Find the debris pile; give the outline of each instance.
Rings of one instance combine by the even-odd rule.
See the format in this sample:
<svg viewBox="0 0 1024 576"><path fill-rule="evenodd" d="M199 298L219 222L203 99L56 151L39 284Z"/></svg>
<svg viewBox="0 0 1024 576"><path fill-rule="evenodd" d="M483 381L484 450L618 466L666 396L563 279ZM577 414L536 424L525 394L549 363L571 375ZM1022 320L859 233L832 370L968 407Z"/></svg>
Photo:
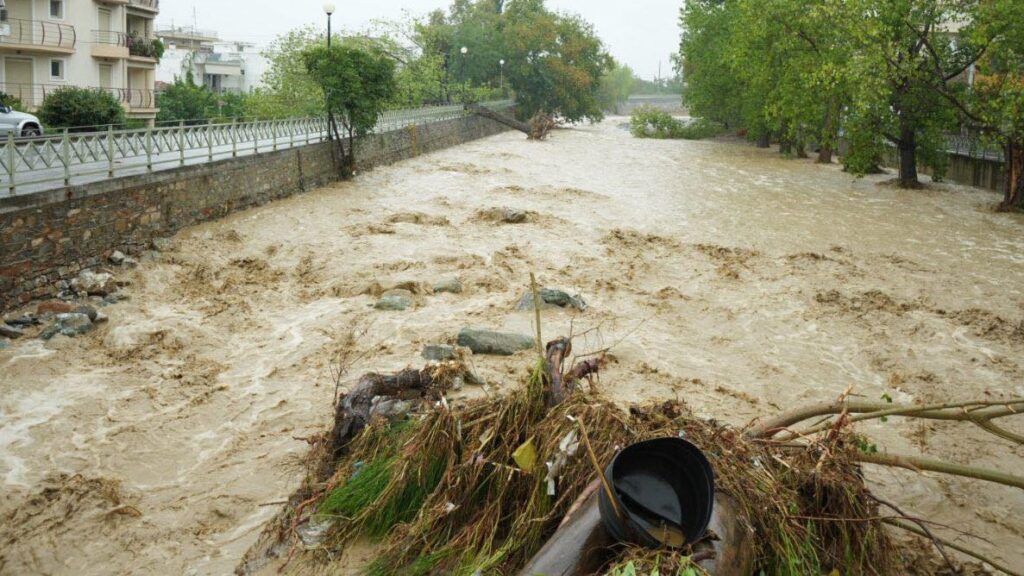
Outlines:
<svg viewBox="0 0 1024 576"><path fill-rule="evenodd" d="M369 374L339 402L333 431L314 440L305 484L239 567L240 573L251 573L277 555L281 571L327 568L349 545L368 539L380 548L367 574L514 574L523 569L597 485L596 462L608 463L621 448L650 438L683 437L703 450L714 468L718 498L729 502L728 512L745 537L714 547L746 546L756 569L768 574L919 574L921 547L898 546L888 527L927 526L875 497L865 486L858 463L866 461L865 440L851 429L849 413L873 414L864 407L847 403L848 409L797 411L743 430L695 417L681 401L639 405L624 411L602 398L595 377L603 361L596 357L567 368L562 364L571 353L571 342L565 338L552 341L524 384L506 396L482 399L454 408L444 399L447 388L470 372L457 360L390 375ZM656 570L672 574L750 574L715 562L714 553L696 552L699 542L675 549L646 550L620 544L591 553L589 561L599 560L600 574L629 574ZM773 437L810 418L820 419L838 416L799 441L787 432L782 440ZM1009 410L1024 408L1024 400L1006 401ZM581 439L594 460L586 458ZM724 535L709 532L711 541Z"/></svg>

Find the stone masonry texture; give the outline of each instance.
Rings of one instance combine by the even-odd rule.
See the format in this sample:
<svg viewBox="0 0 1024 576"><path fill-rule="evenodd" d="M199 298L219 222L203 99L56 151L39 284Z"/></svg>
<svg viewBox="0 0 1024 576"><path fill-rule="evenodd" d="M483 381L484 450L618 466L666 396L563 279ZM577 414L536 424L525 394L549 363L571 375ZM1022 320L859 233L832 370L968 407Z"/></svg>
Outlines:
<svg viewBox="0 0 1024 576"><path fill-rule="evenodd" d="M319 144L81 185L20 196L0 197L0 312L57 293L56 283L75 277L82 269L101 267L114 250L133 254L145 249L153 238L169 236L186 227L319 187L338 179L332 160L331 142ZM365 137L355 142L358 170L365 170L503 132L507 128L482 117L472 116Z"/></svg>

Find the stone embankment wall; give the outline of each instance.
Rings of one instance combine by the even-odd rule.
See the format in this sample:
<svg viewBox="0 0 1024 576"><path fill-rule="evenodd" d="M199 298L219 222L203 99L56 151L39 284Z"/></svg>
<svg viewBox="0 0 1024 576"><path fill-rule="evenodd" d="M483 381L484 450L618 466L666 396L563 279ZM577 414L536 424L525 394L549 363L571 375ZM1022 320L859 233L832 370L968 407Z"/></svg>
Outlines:
<svg viewBox="0 0 1024 576"><path fill-rule="evenodd" d="M320 143L302 147L36 193L10 197L0 197L0 312L55 293L57 283L75 277L82 269L100 267L114 250L133 254L146 247L153 238L168 236L187 226L222 217L230 213L310 190L336 180L330 143ZM369 136L355 142L359 169L364 170L503 132L507 128L490 120L474 116Z"/></svg>

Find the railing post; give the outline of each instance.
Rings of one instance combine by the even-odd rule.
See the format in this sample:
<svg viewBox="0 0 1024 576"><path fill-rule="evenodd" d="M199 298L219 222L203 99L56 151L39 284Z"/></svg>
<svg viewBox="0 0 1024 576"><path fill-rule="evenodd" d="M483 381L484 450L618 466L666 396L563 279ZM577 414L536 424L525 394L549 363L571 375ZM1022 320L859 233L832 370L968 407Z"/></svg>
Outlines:
<svg viewBox="0 0 1024 576"><path fill-rule="evenodd" d="M251 123L253 130L253 137L254 149L253 147L254 154L258 154L258 143L260 135L259 130L259 122L258 120Z"/></svg>
<svg viewBox="0 0 1024 576"><path fill-rule="evenodd" d="M68 129L66 127L63 132L62 141L62 161L64 165L64 186L70 186L71 173L70 170L70 146Z"/></svg>
<svg viewBox="0 0 1024 576"><path fill-rule="evenodd" d="M289 126L289 139L290 137L289 145L290 149L295 147L295 126L294 122L290 122L288 126Z"/></svg>
<svg viewBox="0 0 1024 576"><path fill-rule="evenodd" d="M145 145L147 161L147 172L152 173L153 169L152 156L152 151L153 147L152 142L152 128L147 127L145 135Z"/></svg>
<svg viewBox="0 0 1024 576"><path fill-rule="evenodd" d="M208 161L212 162L214 157L213 152L212 136L213 124L212 120L207 124L206 135L208 151Z"/></svg>
<svg viewBox="0 0 1024 576"><path fill-rule="evenodd" d="M237 135L236 128L237 124L237 119L233 118L231 127L230 132L231 132L232 148L232 157L237 157Z"/></svg>
<svg viewBox="0 0 1024 576"><path fill-rule="evenodd" d="M185 166L185 152L184 125L184 121L181 121L181 124L178 129L178 136L177 140L179 148L180 166Z"/></svg>
<svg viewBox="0 0 1024 576"><path fill-rule="evenodd" d="M9 189L10 195L16 195L16 185L15 180L16 170L15 166L16 158L16 153L13 130L8 132L7 145L7 168L9 180Z"/></svg>
<svg viewBox="0 0 1024 576"><path fill-rule="evenodd" d="M277 134L277 122L273 120L270 121L272 131L273 147L273 151L278 151Z"/></svg>
<svg viewBox="0 0 1024 576"><path fill-rule="evenodd" d="M113 136L113 125L109 125L107 133L107 142L108 164L108 177L113 178L115 169L114 154L115 150Z"/></svg>

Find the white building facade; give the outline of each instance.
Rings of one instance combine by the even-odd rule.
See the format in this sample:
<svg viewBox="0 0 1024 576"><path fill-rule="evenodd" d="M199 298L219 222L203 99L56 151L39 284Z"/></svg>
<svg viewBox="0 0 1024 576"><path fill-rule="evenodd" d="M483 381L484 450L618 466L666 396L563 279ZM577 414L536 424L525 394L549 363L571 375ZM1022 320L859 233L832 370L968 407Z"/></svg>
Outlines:
<svg viewBox="0 0 1024 576"><path fill-rule="evenodd" d="M252 43L219 40L215 32L172 28L156 31L166 47L165 54L157 70L157 82L171 84L178 78L184 78L190 69L196 83L207 87L215 92L227 92L246 93L262 86L262 78L268 64L259 47Z"/></svg>
<svg viewBox="0 0 1024 576"><path fill-rule="evenodd" d="M115 95L126 109L128 117L152 122L158 112L154 90L158 60L153 40L154 20L159 11L159 0L2 0L6 21L0 21L0 91L20 99L30 110L38 107L47 94L63 86L73 86L104 89Z"/></svg>

